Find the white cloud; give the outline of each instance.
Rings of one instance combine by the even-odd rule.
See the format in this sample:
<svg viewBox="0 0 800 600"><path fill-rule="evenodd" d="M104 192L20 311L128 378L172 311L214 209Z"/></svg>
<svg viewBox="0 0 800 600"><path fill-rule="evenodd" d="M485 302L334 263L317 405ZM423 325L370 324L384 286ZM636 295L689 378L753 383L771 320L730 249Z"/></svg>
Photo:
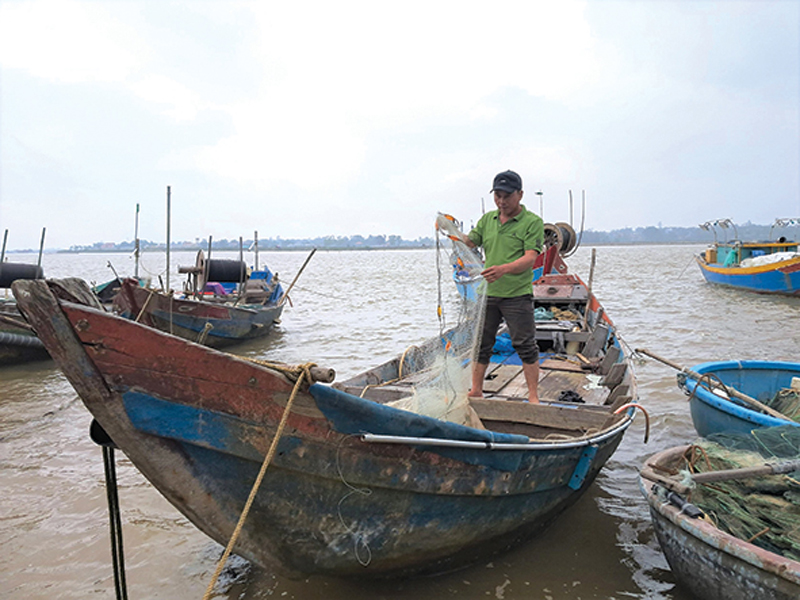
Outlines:
<svg viewBox="0 0 800 600"><path fill-rule="evenodd" d="M311 189L343 183L356 176L365 156L367 132L401 129L422 118L460 114L466 119L491 119L497 112L482 102L498 89L516 87L543 98L567 98L595 74L587 23L582 18L582 2L516 2L470 7L451 2L410 2L390 6L376 2L301 3L249 4L261 33L252 51L262 68L262 84L257 98L222 108L232 116L237 133L215 144L194 151L199 166L238 181L261 186L280 178Z"/></svg>
<svg viewBox="0 0 800 600"><path fill-rule="evenodd" d="M0 6L0 63L4 68L23 69L38 77L60 83L115 82L124 80L127 75L139 67L146 49L139 44L136 34L119 21L111 16L101 3L76 2L67 0L34 0L21 2L3 2Z"/></svg>

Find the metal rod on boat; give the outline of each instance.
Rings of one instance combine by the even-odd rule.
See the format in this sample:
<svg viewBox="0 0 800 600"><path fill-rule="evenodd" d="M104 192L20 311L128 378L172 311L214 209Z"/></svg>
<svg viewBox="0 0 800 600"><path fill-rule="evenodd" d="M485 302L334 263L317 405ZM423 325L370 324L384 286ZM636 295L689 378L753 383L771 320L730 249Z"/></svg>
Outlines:
<svg viewBox="0 0 800 600"><path fill-rule="evenodd" d="M170 250L171 238L170 234L171 228L171 190L170 186L167 186L167 222L166 241L167 239L166 248L166 281L165 292L169 294L170 286Z"/></svg>
<svg viewBox="0 0 800 600"><path fill-rule="evenodd" d="M692 480L696 483L707 483L723 481L734 479L743 479L747 478L790 473L800 469L800 460L789 461L771 464L766 463L758 466L705 472L692 474Z"/></svg>
<svg viewBox="0 0 800 600"><path fill-rule="evenodd" d="M588 319L592 294L593 279L596 260L596 248L592 248L587 293L587 303L584 312L584 320L582 330L586 330L588 325Z"/></svg>
<svg viewBox="0 0 800 600"><path fill-rule="evenodd" d="M244 282L245 272L244 262L243 257L243 239L240 235L239 242L239 259L240 264L239 269L239 282L240 288Z"/></svg>
<svg viewBox="0 0 800 600"><path fill-rule="evenodd" d="M767 406L755 399L738 391L736 389L726 385L725 388L730 395L769 415L782 420L793 422L789 417ZM657 355L645 349L636 349L635 352L648 356L689 376L698 382L704 377L702 375Z"/></svg>
<svg viewBox="0 0 800 600"><path fill-rule="evenodd" d="M37 266L41 267L42 261L42 256L45 238L46 228L43 228L40 243L38 258Z"/></svg>
<svg viewBox="0 0 800 600"><path fill-rule="evenodd" d="M4 262L5 258L5 254L7 241L9 231L10 230L6 229L4 235L2 247L2 251L0 254L0 263Z"/></svg>
<svg viewBox="0 0 800 600"><path fill-rule="evenodd" d="M569 191L569 201L570 219L569 223L572 228L573 224L573 198L571 188Z"/></svg>
<svg viewBox="0 0 800 600"><path fill-rule="evenodd" d="M123 536L114 453L116 446L108 434L94 418L90 427L90 438L97 444L101 446L104 464L105 478L109 516L109 522L111 542L112 564L114 576L116 600L128 600L125 570Z"/></svg>
<svg viewBox="0 0 800 600"><path fill-rule="evenodd" d="M315 247L308 256L293 280L289 286L281 297L278 302L278 306L282 305L301 274L316 251Z"/></svg>
<svg viewBox="0 0 800 600"><path fill-rule="evenodd" d="M135 266L134 275L138 282L139 274L140 243L138 231L139 225L139 213L140 207L139 203L136 204L135 223L135 243L134 248Z"/></svg>
<svg viewBox="0 0 800 600"><path fill-rule="evenodd" d="M260 270L259 269L259 261L258 238L258 234L257 229L254 233L254 249L255 255L254 266L256 271Z"/></svg>

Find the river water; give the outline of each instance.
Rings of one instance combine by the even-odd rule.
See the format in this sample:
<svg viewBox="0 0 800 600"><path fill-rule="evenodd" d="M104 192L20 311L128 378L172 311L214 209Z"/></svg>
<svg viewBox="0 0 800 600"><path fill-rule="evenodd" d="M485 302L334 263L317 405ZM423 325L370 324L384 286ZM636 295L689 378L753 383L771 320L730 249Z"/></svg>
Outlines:
<svg viewBox="0 0 800 600"><path fill-rule="evenodd" d="M342 581L318 576L294 582L236 560L224 573L215 598L248 599L279 597L312 600L483 598L506 600L518 598L573 599L610 598L685 599L659 549L636 481L637 469L651 453L695 439L686 401L675 385L675 371L652 360L636 363L640 397L651 417L650 441L644 444L645 424L640 415L588 493L538 538L490 562L444 576L395 582ZM101 450L89 438L90 415L52 361L0 369L0 598L114 598L107 510ZM593 288L630 348L645 348L688 367L707 360L734 359L797 360L800 355L800 299L769 297L706 285L691 257L701 246L598 247ZM433 250L316 252L291 293L292 304L270 338L231 349L246 356L334 367L340 380L381 362L438 333L436 255ZM222 549L184 519L120 454L116 453L129 598L202 598ZM114 277L108 262L123 276L134 273L132 257L122 254L44 254L43 264L47 277L76 276L99 283ZM306 252L261 252L260 257L288 285L307 257ZM164 278L164 256L145 253L139 274ZM568 261L571 270L588 279L591 248L580 248ZM194 253L172 253L171 287L180 287L179 265L194 265ZM36 255L11 255L13 262L36 262ZM455 293L452 284L441 291L448 307ZM238 258L220 253L215 258Z"/></svg>

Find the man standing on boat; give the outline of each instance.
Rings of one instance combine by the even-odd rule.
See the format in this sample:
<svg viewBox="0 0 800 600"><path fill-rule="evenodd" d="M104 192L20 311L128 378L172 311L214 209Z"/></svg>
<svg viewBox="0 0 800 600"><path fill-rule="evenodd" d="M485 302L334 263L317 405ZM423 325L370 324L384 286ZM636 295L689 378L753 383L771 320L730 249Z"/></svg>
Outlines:
<svg viewBox="0 0 800 600"><path fill-rule="evenodd" d="M498 174L494 179L492 191L497 210L486 213L463 240L470 247L483 246L485 255L485 267L482 274L487 283L487 301L485 318L478 358L473 364L470 397L482 397L484 380L501 320L506 321L514 348L522 361L523 372L529 392L528 399L530 403L538 403L539 351L536 343L532 284L534 264L543 247L544 227L541 217L527 210L521 202L523 195L521 176L510 170Z"/></svg>

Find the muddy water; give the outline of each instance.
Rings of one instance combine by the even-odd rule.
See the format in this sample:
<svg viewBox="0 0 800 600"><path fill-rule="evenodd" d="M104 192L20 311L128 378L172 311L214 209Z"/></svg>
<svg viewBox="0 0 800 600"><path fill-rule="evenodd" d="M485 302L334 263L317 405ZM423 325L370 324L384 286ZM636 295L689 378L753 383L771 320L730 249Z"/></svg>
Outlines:
<svg viewBox="0 0 800 600"><path fill-rule="evenodd" d="M650 442L644 445L644 421L638 416L618 450L587 494L539 538L488 563L445 576L390 583L351 582L319 577L294 582L238 561L225 571L216 598L255 598L342 599L534 598L571 599L608 598L684 599L654 538L647 510L636 483L636 471L649 454L694 438L685 398L676 389L674 371L650 360L637 364L640 398L651 416ZM51 362L0 369L0 589L0 598L113 598L113 588L107 511L101 451L87 436L91 418L69 384ZM768 297L716 288L705 284L690 256L702 248L689 246L598 247L593 287L630 348L643 347L687 366L713 359L761 359L796 360L800 353L800 300ZM378 363L439 332L434 251L317 252L298 282L280 326L268 340L251 343L233 350L249 356L335 367L340 379ZM129 598L202 598L222 548L195 529L117 453ZM113 278L108 262L121 274L133 273L133 263L127 255L44 255L47 276L79 276L98 283ZM306 252L261 253L260 258L288 283L306 258ZM142 259L141 274L164 277L163 257L147 254ZM568 261L571 269L587 278L591 249L583 247ZM194 264L194 254L173 254L171 282L179 283L178 264ZM36 256L14 256L13 261L35 262Z"/></svg>

